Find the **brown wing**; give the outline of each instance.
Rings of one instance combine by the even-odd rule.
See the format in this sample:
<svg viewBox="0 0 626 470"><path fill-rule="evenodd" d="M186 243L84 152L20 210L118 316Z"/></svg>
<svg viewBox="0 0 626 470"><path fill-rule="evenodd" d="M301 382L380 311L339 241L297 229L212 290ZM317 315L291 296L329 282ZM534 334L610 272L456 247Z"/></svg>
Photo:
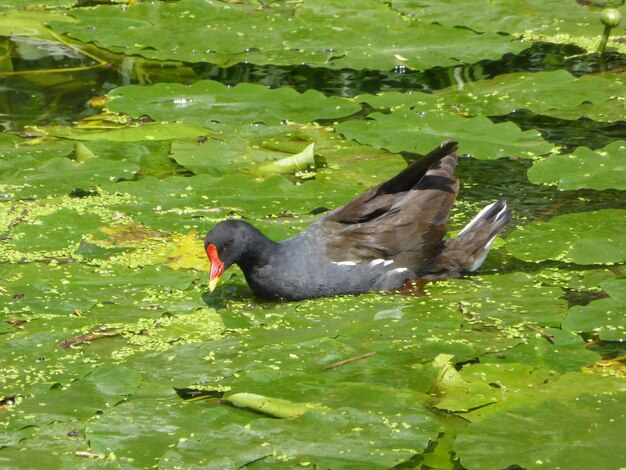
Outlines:
<svg viewBox="0 0 626 470"><path fill-rule="evenodd" d="M318 226L322 229L326 240L327 256L335 260L355 261L381 258L393 260L401 266L420 271L425 263L429 263L433 252L440 243L446 232L445 225L449 211L455 201L459 186L458 181L452 176L456 163L456 142L446 142L422 159L414 163L393 178L369 190L349 203L331 212L321 219Z"/></svg>

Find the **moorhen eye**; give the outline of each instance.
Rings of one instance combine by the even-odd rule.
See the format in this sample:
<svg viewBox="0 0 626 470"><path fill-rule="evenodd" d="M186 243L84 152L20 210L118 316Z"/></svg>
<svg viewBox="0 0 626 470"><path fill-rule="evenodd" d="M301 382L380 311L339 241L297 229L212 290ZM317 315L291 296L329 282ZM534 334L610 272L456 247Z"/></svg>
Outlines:
<svg viewBox="0 0 626 470"><path fill-rule="evenodd" d="M209 288L212 292L224 270L236 263L241 269L250 288L263 298L296 300L345 294L356 294L379 290L399 289L409 280L421 278L427 280L456 277L461 273L477 270L485 259L495 238L510 220L512 215L504 199L488 205L454 238L445 238L445 225L461 184L453 175L457 162L457 142L445 142L427 155L413 163L391 179L369 190L345 205L326 213L313 224L298 234L279 243L272 241L251 225L240 220L229 220L218 223L207 235L205 243L211 264ZM216 248L210 240L229 240L222 245L224 251L237 241L237 250L224 261L220 260Z"/></svg>

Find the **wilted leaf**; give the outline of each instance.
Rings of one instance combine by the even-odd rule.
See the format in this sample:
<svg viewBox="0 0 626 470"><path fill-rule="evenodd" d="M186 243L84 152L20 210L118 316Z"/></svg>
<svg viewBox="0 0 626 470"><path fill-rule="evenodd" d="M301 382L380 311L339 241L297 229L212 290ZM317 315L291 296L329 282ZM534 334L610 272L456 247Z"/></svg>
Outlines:
<svg viewBox="0 0 626 470"><path fill-rule="evenodd" d="M299 171L304 171L315 166L314 155L314 143L307 146L303 151L294 155L270 162L251 167L250 170L253 174L269 175L276 174L290 174Z"/></svg>
<svg viewBox="0 0 626 470"><path fill-rule="evenodd" d="M306 403L297 403L286 400L249 393L240 392L226 396L224 400L238 407L246 408L277 418L295 418L313 410L320 412L324 412L327 408L318 404Z"/></svg>

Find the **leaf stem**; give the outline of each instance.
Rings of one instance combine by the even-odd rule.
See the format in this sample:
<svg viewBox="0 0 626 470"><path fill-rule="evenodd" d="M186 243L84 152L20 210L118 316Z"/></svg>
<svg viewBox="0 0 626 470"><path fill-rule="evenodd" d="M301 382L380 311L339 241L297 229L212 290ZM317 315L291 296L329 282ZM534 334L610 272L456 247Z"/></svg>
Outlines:
<svg viewBox="0 0 626 470"><path fill-rule="evenodd" d="M605 25L603 33L598 47L597 52L600 54L604 54L605 50L610 34L612 27L608 25Z"/></svg>

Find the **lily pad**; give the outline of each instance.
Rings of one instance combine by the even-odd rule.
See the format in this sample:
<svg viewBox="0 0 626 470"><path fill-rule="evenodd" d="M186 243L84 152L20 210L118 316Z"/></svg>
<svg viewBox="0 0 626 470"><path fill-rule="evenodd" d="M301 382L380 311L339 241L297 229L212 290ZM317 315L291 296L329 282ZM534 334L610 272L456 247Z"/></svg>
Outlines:
<svg viewBox="0 0 626 470"><path fill-rule="evenodd" d="M537 262L550 259L581 264L596 264L619 263L626 261L626 236L621 229L626 223L626 210L618 209L607 209L589 212L568 214L554 217L547 222L534 222L513 232L507 239L507 252L524 261Z"/></svg>
<svg viewBox="0 0 626 470"><path fill-rule="evenodd" d="M277 125L286 120L307 123L317 119L332 119L352 114L361 108L349 100L336 97L325 97L322 93L312 90L301 93L287 87L271 89L261 85L242 83L234 87L228 87L216 81L204 80L189 86L178 84L161 83L151 86L130 86L118 88L109 93L110 100L107 107L112 111L125 113L135 117L147 115L158 121L179 121L186 124L220 129L223 125L240 127L245 124L256 124Z"/></svg>
<svg viewBox="0 0 626 470"><path fill-rule="evenodd" d="M136 4L119 8L104 5L93 8L72 10L72 16L78 20L78 24L52 23L54 30L85 42L94 42L109 51L140 55L149 58L197 63L207 61L225 67L241 62L290 65L305 64L335 68L390 70L399 65L419 69L477 61L487 57L497 58L507 53L519 52L528 46L506 36L493 33L478 34L468 29L443 27L411 19L377 1L348 1L326 0L260 8L246 2L226 4L218 1L183 0L177 4ZM369 34L372 29L376 31L376 48ZM158 23L146 20L158 17ZM350 22L344 21L349 14ZM97 24L97 32L92 29Z"/></svg>
<svg viewBox="0 0 626 470"><path fill-rule="evenodd" d="M9 232L11 240L8 244L18 250L27 251L42 251L50 257L55 250L69 249L72 251L77 247L82 237L86 234L96 230L104 224L101 218L94 214L80 214L74 210L62 209L52 214L38 218L29 223L20 224Z"/></svg>
<svg viewBox="0 0 626 470"><path fill-rule="evenodd" d="M623 87L623 75L607 78L600 76L585 75L577 78L562 69L557 71L532 73L519 73L500 75L492 79L465 83L462 87L454 86L434 93L446 106L473 115L505 115L518 110L529 110L535 113L569 119L575 119L585 115L591 118L599 117L593 110L593 106L609 102L614 102L616 106L621 106L623 113L623 104L617 100ZM585 106L590 102L592 106Z"/></svg>
<svg viewBox="0 0 626 470"><path fill-rule="evenodd" d="M595 334L601 339L609 341L626 341L626 280L619 279L614 281L610 281L601 285L607 292L610 296L610 298L596 300L585 306L575 306L570 309L563 323L563 328L577 332L583 332Z"/></svg>
<svg viewBox="0 0 626 470"><path fill-rule="evenodd" d="M555 4L532 0L520 4L514 0L500 0L486 4L480 0L465 0L458 2L452 0L438 1L404 0L392 0L393 6L405 14L416 17L423 21L429 21L448 26L458 26L467 27L479 32L504 32L534 40L541 40L559 43L575 43L594 53L598 43L597 38L603 29L599 19L600 8L593 9L589 7L602 7L612 2L573 2L565 11ZM622 5L618 0L616 6ZM619 47L617 41L614 46Z"/></svg>
<svg viewBox="0 0 626 470"><path fill-rule="evenodd" d="M231 129L202 141L192 142L175 141L172 145L171 157L181 165L197 174L207 174L218 176L239 171L256 176L270 177L271 174L259 175L255 173L255 167L266 164L272 165L272 161L288 158L300 152L311 143L315 143L315 154L321 158L315 162L315 170L303 176L323 184L328 189L323 192L334 192L338 187L350 189L354 195L395 175L405 167L406 163L401 156L352 141L343 139L329 128L315 125L305 125L292 123L275 126L254 125L242 126L238 129ZM277 186L276 192L279 197L283 187ZM295 186L294 192L303 187Z"/></svg>
<svg viewBox="0 0 626 470"><path fill-rule="evenodd" d="M561 190L570 190L588 188L598 190L613 189L626 190L626 141L621 140L613 142L605 147L595 151L585 147L579 147L570 155L552 155L542 161L535 162L528 172L529 180L534 183L556 183Z"/></svg>
<svg viewBox="0 0 626 470"><path fill-rule="evenodd" d="M587 349L582 338L570 331L564 331L556 329L537 330L537 337L524 344L518 345L508 350L496 354L490 353L481 357L482 363L503 364L519 363L530 365L538 365L562 373L581 370L585 366L592 364L599 359L598 354Z"/></svg>
<svg viewBox="0 0 626 470"><path fill-rule="evenodd" d="M493 159L508 156L528 157L549 152L554 147L542 139L537 131L522 131L511 122L495 124L483 116L469 118L429 111L422 113L405 109L400 109L387 115L376 113L370 115L368 121L349 121L335 125L336 130L347 138L354 139L361 143L389 150L393 152L408 151L425 154L446 140L458 140L460 144L460 152L474 156L480 159Z"/></svg>
<svg viewBox="0 0 626 470"><path fill-rule="evenodd" d="M541 403L523 406L507 412L494 414L481 421L470 424L457 439L454 448L466 468L481 468L485 467L506 468L515 465L530 469L553 467L567 468L586 467L620 468L621 456L619 452L594 452L598 445L607 445L621 449L622 436L626 431L626 421L621 412L626 404L626 392L603 395L581 395L576 402L563 403L557 399L547 400Z"/></svg>
<svg viewBox="0 0 626 470"><path fill-rule="evenodd" d="M43 162L31 157L26 157L11 161L8 168L0 172L0 176L3 181L5 197L11 198L68 194L76 189L89 190L100 184L121 179L133 179L139 170L138 166L132 163L93 158L83 162L79 162L63 157L56 157L50 158Z"/></svg>

